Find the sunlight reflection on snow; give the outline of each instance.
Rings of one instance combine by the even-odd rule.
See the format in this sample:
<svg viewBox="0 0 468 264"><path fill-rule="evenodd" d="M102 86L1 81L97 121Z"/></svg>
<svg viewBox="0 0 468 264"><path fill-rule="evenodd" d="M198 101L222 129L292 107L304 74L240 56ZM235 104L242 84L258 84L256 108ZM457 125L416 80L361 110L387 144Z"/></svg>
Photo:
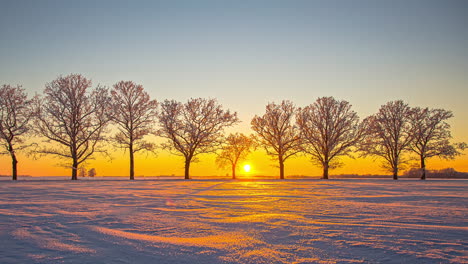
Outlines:
<svg viewBox="0 0 468 264"><path fill-rule="evenodd" d="M167 262L304 263L419 262L468 262L466 238L468 234L466 218L468 199L468 181L410 181L362 180L218 181L214 180L186 181L136 181L129 184L125 181L62 182L54 181L26 181L15 184L6 181L0 187L0 256L0 262L83 262L127 263L142 262ZM19 247L25 254L15 253Z"/></svg>

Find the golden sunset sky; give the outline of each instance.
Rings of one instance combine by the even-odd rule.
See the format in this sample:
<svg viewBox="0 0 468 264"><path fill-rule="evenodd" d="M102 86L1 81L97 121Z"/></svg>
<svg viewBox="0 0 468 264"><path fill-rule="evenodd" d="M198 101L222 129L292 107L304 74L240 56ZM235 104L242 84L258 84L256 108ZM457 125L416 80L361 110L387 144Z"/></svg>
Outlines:
<svg viewBox="0 0 468 264"><path fill-rule="evenodd" d="M413 106L442 108L453 111L455 117L450 120L454 142L468 142L468 30L468 4L464 1L47 1L32 1L2 1L0 21L0 84L22 85L31 96L42 93L45 84L62 75L79 73L92 80L94 86L101 84L109 87L121 80L130 80L143 85L150 95L157 100L174 99L184 102L191 97L215 98L227 109L237 112L242 123L225 131L251 133L250 121L254 115L263 115L266 103L289 99L299 106L311 105L318 97L329 96L349 101L362 119L378 111L380 106L391 100L401 99ZM183 175L183 159L159 149L157 155L138 154L136 161L136 176ZM68 162L44 156L36 160L21 153L18 166L19 174L39 176L70 175L70 169L59 165ZM128 154L111 148L112 161L98 155L85 166L96 169L99 176L128 176ZM331 174L386 174L380 167L381 159L344 159L345 166L331 171ZM261 175L278 176L277 164L258 149L244 164L251 164L252 170L248 173L239 170L240 176ZM308 157L300 156L286 161L285 175L320 175L322 169L310 163ZM192 165L191 176L225 175L230 169L221 170L216 167L213 155L201 155L200 162ZM428 159L428 169L452 167L459 171L468 171L468 150L454 161ZM10 157L0 155L0 174L10 174ZM152 138L158 143L162 139Z"/></svg>

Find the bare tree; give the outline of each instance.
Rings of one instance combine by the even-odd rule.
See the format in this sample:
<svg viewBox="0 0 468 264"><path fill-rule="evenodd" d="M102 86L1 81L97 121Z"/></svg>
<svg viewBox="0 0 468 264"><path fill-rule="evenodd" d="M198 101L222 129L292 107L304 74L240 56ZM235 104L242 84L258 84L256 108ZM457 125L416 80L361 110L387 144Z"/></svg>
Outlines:
<svg viewBox="0 0 468 264"><path fill-rule="evenodd" d="M91 168L88 172L88 177L95 177L97 175L96 170L95 168Z"/></svg>
<svg viewBox="0 0 468 264"><path fill-rule="evenodd" d="M225 127L229 127L238 122L237 113L232 113L228 110L223 110L221 105L219 105L215 99L209 99L198 98L188 100L186 104L172 100L165 100L161 105L161 112L159 116L159 121L161 128L158 133L159 136L168 139L167 143L163 144L163 148L167 149L177 155L182 155L185 159L185 179L189 179L189 171L191 162L196 161L196 157L200 154L205 153L213 153L219 148L223 141L223 132Z"/></svg>
<svg viewBox="0 0 468 264"><path fill-rule="evenodd" d="M438 157L446 159L454 159L456 156L462 154L457 150L466 148L466 143L451 144L450 140L452 137L450 131L450 126L446 121L453 116L452 112L442 109L432 109L416 107L412 109L410 117L412 128L412 133L414 137L414 141L409 146L409 150L417 154L420 160L421 176L422 181L426 179L426 159L437 156Z"/></svg>
<svg viewBox="0 0 468 264"><path fill-rule="evenodd" d="M81 177L86 177L86 168L83 164L79 167L78 172L78 176Z"/></svg>
<svg viewBox="0 0 468 264"><path fill-rule="evenodd" d="M236 169L239 162L246 159L253 149L255 144L253 139L241 133L237 133L231 134L226 138L226 145L222 146L221 151L218 155L216 159L218 166L222 168L229 166L231 166L232 172L232 178L236 180Z"/></svg>
<svg viewBox="0 0 468 264"><path fill-rule="evenodd" d="M364 155L378 156L385 159L384 167L392 171L394 180L398 180L398 172L401 165L406 162L402 157L402 153L406 150L413 140L410 121L409 117L411 109L407 104L400 100L388 102L387 104L381 106L378 113L367 118L363 121L368 129L365 141L362 144L360 149L364 151Z"/></svg>
<svg viewBox="0 0 468 264"><path fill-rule="evenodd" d="M294 104L289 101L282 101L282 104L269 103L266 107L266 113L262 116L255 116L251 122L252 129L258 134L258 144L264 147L268 155L272 156L278 159L280 172L280 179L284 179L284 162L290 157L296 154L300 151L300 144L301 142L298 130L293 123L295 108Z"/></svg>
<svg viewBox="0 0 468 264"><path fill-rule="evenodd" d="M30 130L30 121L34 113L32 109L32 100L28 100L27 95L21 86L17 86L3 85L0 89L0 138L4 143L5 149L12 159L12 180L17 180L17 165L18 161L16 155L17 151L21 150L28 146L24 144L25 142L24 137Z"/></svg>
<svg viewBox="0 0 468 264"><path fill-rule="evenodd" d="M134 180L134 154L139 151L153 151L156 145L142 139L147 135L151 133L157 117L157 108L158 104L156 100L151 100L149 94L143 90L143 86L134 83L130 81L120 81L113 86L113 90L111 91L112 99L113 112L111 116L113 122L117 125L119 132L113 138L120 148L129 149L130 161L130 180Z"/></svg>
<svg viewBox="0 0 468 264"><path fill-rule="evenodd" d="M46 84L44 91L44 97L37 101L38 114L36 120L36 126L39 133L46 138L46 142L52 142L57 144L49 144L36 151L41 154L48 154L56 156L60 158L71 159L72 175L72 180L77 180L77 172L78 166L88 159L96 152L105 152L105 150L99 147L99 143L104 140L104 130L109 121L111 106L111 100L107 89L99 86L91 91L89 91L92 82L79 74L72 74L64 77L59 77L50 83Z"/></svg>
<svg viewBox="0 0 468 264"><path fill-rule="evenodd" d="M297 113L296 122L301 134L303 143L302 148L305 152L311 155L313 162L319 164L323 169L323 178L328 179L328 172L329 168L335 168L342 165L338 160L340 156L350 156L351 148L357 144L362 138L364 134L363 126L359 122L359 117L351 108L351 104L346 101L339 101L332 97L322 97L317 99L314 103L304 108L299 108Z"/></svg>

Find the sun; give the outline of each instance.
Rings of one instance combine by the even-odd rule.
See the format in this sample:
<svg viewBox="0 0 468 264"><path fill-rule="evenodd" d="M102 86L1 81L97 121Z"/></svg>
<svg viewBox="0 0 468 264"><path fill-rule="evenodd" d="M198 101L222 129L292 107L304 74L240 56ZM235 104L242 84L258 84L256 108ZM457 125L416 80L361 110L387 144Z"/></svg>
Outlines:
<svg viewBox="0 0 468 264"><path fill-rule="evenodd" d="M247 164L243 166L243 168L245 172L249 172L251 170L251 166L248 164Z"/></svg>

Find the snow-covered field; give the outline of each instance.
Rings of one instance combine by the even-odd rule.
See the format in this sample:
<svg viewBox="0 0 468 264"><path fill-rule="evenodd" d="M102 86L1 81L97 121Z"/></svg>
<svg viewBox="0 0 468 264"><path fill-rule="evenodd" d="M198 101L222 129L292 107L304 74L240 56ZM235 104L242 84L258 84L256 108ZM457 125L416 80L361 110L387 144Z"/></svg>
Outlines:
<svg viewBox="0 0 468 264"><path fill-rule="evenodd" d="M367 180L268 180L246 181L212 180L135 180L82 180L77 182L53 180L0 181L0 263L237 263L468 263L468 180L402 180L396 181L383 179Z"/></svg>

